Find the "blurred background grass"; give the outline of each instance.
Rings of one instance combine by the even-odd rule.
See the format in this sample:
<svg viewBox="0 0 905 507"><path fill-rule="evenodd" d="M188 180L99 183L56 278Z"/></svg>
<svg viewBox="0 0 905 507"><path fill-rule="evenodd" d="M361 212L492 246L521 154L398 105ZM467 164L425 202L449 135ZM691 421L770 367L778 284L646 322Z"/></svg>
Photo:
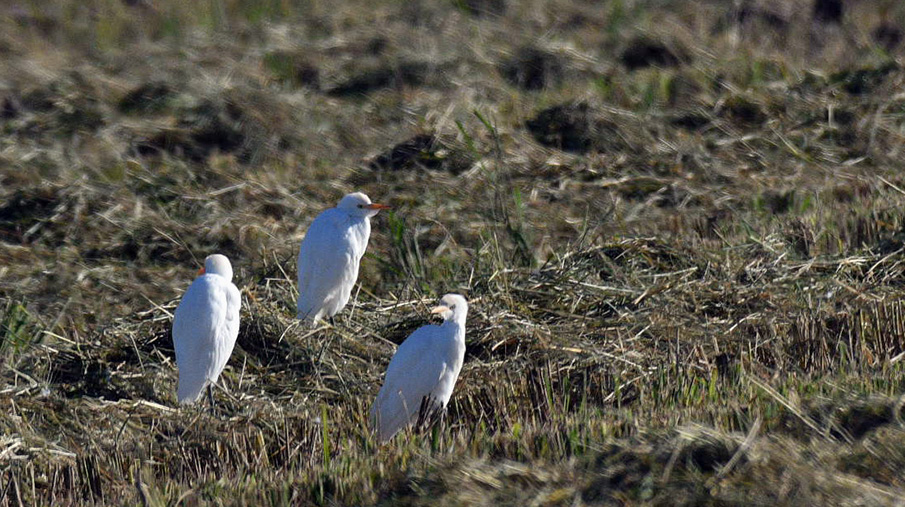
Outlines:
<svg viewBox="0 0 905 507"><path fill-rule="evenodd" d="M383 2L55 0L9 2L0 7L0 349L6 415L0 416L4 504L71 503L511 504L666 503L894 504L903 495L902 356L905 346L902 311L903 187L902 4L851 0L700 2L610 0ZM378 447L366 428L366 413L395 345L422 323L434 298L453 290L471 299L466 364L443 425ZM219 393L223 415L176 409L170 313L205 255L216 251L231 256L244 299L242 332ZM312 333L293 324L295 254L309 220L348 191L360 189L395 209L377 217L356 300L333 329Z"/></svg>

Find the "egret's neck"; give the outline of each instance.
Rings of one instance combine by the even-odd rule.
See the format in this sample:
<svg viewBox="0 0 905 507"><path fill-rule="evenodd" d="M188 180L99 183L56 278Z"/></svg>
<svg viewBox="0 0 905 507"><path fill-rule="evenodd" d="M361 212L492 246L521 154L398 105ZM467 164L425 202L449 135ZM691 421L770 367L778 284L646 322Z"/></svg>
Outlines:
<svg viewBox="0 0 905 507"><path fill-rule="evenodd" d="M456 309L451 319L455 321L464 329L466 321L467 315L467 308L456 308Z"/></svg>
<svg viewBox="0 0 905 507"><path fill-rule="evenodd" d="M349 221L354 224L365 223L369 224L369 216L356 213L352 212L347 214Z"/></svg>
<svg viewBox="0 0 905 507"><path fill-rule="evenodd" d="M363 235L366 241L370 235L371 225L370 227L370 222L367 216L355 215L350 215L349 222L351 227L355 228L359 233Z"/></svg>

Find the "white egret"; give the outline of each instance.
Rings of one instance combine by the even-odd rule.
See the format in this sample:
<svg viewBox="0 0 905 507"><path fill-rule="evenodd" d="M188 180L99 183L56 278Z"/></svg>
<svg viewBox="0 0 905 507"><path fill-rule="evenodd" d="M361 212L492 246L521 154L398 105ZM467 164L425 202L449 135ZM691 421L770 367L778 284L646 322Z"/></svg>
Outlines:
<svg viewBox="0 0 905 507"><path fill-rule="evenodd" d="M433 309L431 313L439 313L444 319L443 324L422 326L410 335L399 347L388 367L385 380L371 409L371 421L376 426L379 440L384 443L391 438L400 430L416 421L423 403L426 409L432 411L445 409L464 361L465 343L465 328L468 306L464 297L456 294L447 294L440 299L440 306Z"/></svg>
<svg viewBox="0 0 905 507"><path fill-rule="evenodd" d="M238 288L231 282L233 273L229 259L223 255L215 254L206 258L204 267L185 293L174 314L172 331L179 373L177 397L180 403L189 404L197 401L206 386L210 402L213 407L211 387L218 379L232 352L239 332L241 297Z"/></svg>
<svg viewBox="0 0 905 507"><path fill-rule="evenodd" d="M297 306L299 319L309 319L313 324L325 317L331 318L347 304L358 275L360 261L366 250L371 228L369 219L390 206L373 203L364 193L356 192L344 196L336 207L324 211L315 218L301 243L298 259L299 296Z"/></svg>

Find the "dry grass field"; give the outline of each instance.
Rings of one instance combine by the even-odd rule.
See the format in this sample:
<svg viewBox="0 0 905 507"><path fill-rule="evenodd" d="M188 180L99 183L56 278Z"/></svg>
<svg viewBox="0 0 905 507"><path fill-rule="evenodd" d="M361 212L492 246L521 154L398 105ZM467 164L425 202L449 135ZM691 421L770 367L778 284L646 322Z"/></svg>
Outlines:
<svg viewBox="0 0 905 507"><path fill-rule="evenodd" d="M125 505L897 505L905 498L905 70L905 3L887 1L471 0L362 1L278 0L11 0L0 9L0 505L100 504ZM428 319L428 308L445 292L460 292L470 299L466 361L445 418L434 428L408 432L380 447L367 426L367 413L397 344ZM230 256L243 297L241 336L216 392L218 411L177 405L171 314L207 253ZM313 216L353 189L394 207L377 217L353 302L330 324L310 330L294 321L297 246Z"/></svg>

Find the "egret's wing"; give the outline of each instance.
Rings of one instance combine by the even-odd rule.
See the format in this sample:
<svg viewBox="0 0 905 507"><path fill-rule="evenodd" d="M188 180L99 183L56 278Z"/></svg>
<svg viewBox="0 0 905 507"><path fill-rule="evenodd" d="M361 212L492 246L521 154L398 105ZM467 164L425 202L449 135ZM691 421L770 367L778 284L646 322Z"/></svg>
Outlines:
<svg viewBox="0 0 905 507"><path fill-rule="evenodd" d="M210 379L210 372L217 367L218 359L216 349L218 330L221 322L225 320L226 304L225 298L218 284L217 275L204 275L194 281L184 295L174 315L173 328L173 338L179 375L178 398L181 403L191 403L197 400Z"/></svg>
<svg viewBox="0 0 905 507"><path fill-rule="evenodd" d="M446 359L434 347L441 330L439 326L427 325L418 329L401 344L388 367L385 381L379 392L371 411L371 416L378 429L378 436L381 441L389 440L400 430L408 425L417 415L424 397L430 395L439 382L446 369Z"/></svg>
<svg viewBox="0 0 905 507"><path fill-rule="evenodd" d="M299 298L298 303L299 318L313 318L318 317L326 301L343 288L344 284L348 284L350 276L354 285L354 276L357 272L357 258L353 257L348 228L344 227L342 214L333 208L320 214L312 223L302 242L298 259Z"/></svg>
<svg viewBox="0 0 905 507"><path fill-rule="evenodd" d="M216 367L209 374L209 378L213 383L218 379L231 355L239 332L240 321L241 296L235 285L222 279L219 289L222 295L217 301L225 301L225 310L222 314L222 320L217 325L215 341L215 353Z"/></svg>

